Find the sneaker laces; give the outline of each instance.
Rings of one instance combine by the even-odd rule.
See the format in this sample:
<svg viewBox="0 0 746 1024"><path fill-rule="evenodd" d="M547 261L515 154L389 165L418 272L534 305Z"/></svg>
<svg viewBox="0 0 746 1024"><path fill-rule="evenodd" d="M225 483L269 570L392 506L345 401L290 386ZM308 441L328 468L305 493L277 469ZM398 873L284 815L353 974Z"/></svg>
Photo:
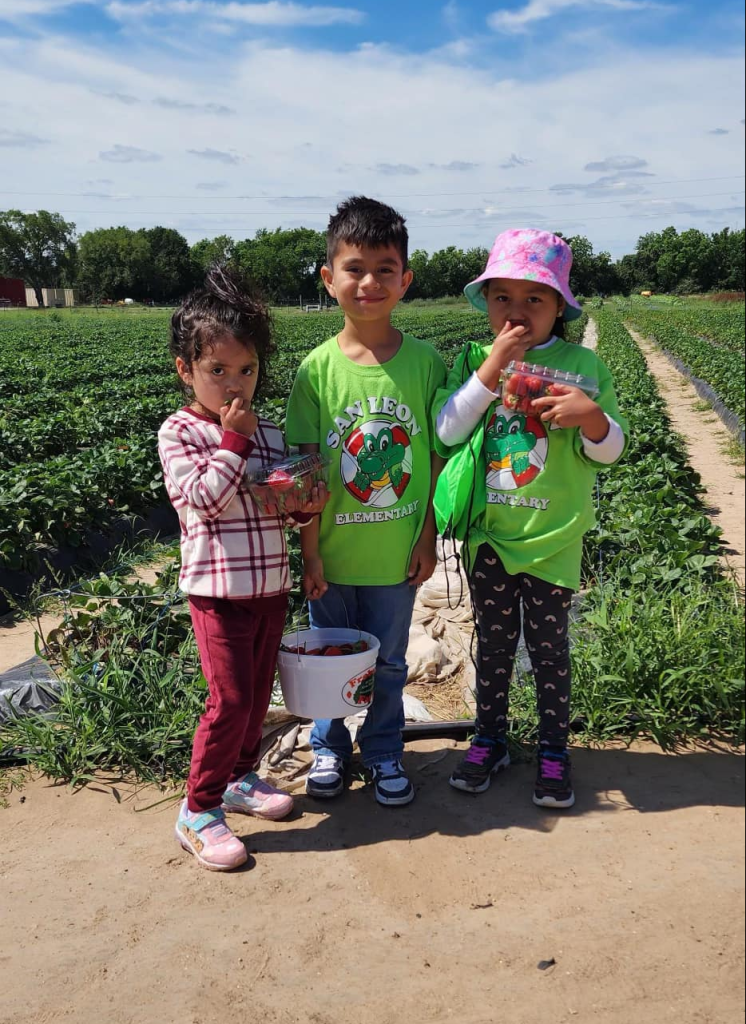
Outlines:
<svg viewBox="0 0 746 1024"><path fill-rule="evenodd" d="M396 759L384 761L375 765L376 772L383 778L389 778L398 776L403 774L403 767L400 761Z"/></svg>
<svg viewBox="0 0 746 1024"><path fill-rule="evenodd" d="M322 755L317 755L315 763L312 770L314 774L323 774L331 771L335 772L339 770L339 759L333 755Z"/></svg>
<svg viewBox="0 0 746 1024"><path fill-rule="evenodd" d="M491 751L491 744L473 742L465 757L465 763L472 764L482 767L489 756Z"/></svg>
<svg viewBox="0 0 746 1024"><path fill-rule="evenodd" d="M540 772L543 779L558 781L562 781L566 761L565 757L547 754L540 755Z"/></svg>

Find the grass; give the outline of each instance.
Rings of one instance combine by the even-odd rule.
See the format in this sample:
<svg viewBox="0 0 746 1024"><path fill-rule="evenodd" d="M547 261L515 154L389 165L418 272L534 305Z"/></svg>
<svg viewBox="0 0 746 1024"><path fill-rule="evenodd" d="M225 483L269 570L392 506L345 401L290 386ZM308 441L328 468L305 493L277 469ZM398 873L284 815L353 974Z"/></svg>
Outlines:
<svg viewBox="0 0 746 1024"><path fill-rule="evenodd" d="M22 789L27 777L26 771L18 768L9 768L0 771L0 809L7 809L10 805L10 796L14 791Z"/></svg>
<svg viewBox="0 0 746 1024"><path fill-rule="evenodd" d="M693 409L698 412L707 412L711 411L713 407L711 402L704 400L698 400L693 404Z"/></svg>
<svg viewBox="0 0 746 1024"><path fill-rule="evenodd" d="M736 438L728 437L721 447L721 451L726 458L733 464L739 466L743 469L746 458L746 450ZM737 475L742 478L743 473Z"/></svg>

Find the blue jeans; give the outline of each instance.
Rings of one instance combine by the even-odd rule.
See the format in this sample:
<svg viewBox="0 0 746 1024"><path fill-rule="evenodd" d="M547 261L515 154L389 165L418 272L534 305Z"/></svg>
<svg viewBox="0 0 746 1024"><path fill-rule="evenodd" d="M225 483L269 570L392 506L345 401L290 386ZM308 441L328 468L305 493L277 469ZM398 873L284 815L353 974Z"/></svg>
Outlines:
<svg viewBox="0 0 746 1024"><path fill-rule="evenodd" d="M322 598L310 603L310 621L314 628L357 628L376 636L380 642L372 703L357 737L364 763L368 767L378 762L399 757L403 751L402 729L404 725L403 692L408 672L406 659L416 588L406 582L389 586L355 586L330 583L328 591ZM352 738L342 719L316 720L311 735L311 744L315 754L333 754L348 762L352 755Z"/></svg>

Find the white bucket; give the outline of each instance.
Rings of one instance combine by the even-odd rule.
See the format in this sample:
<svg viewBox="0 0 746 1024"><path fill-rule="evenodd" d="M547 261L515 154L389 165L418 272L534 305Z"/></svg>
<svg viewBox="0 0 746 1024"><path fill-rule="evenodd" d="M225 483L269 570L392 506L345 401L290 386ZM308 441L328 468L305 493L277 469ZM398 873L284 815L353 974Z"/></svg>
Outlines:
<svg viewBox="0 0 746 1024"><path fill-rule="evenodd" d="M315 719L343 718L367 708L371 704L376 665L380 644L377 638L368 633L353 629L327 628L305 630L290 633L283 637L282 646L296 648L305 645L312 648L334 645L339 646L363 640L369 644L369 650L355 654L325 657L290 653L280 650L278 657L278 671L285 704L288 710L299 717Z"/></svg>

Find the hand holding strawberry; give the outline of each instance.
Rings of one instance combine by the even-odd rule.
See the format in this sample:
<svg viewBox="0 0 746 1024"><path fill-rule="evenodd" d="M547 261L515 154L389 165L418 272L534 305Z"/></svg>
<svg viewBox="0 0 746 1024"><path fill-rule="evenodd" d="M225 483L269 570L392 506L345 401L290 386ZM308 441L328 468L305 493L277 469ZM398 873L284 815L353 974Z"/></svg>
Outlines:
<svg viewBox="0 0 746 1024"><path fill-rule="evenodd" d="M540 414L541 420L563 428L580 428L588 439L597 443L607 436L609 429L608 420L598 404L579 388L557 383L551 385L550 389L552 393L534 400L532 404L533 411Z"/></svg>

